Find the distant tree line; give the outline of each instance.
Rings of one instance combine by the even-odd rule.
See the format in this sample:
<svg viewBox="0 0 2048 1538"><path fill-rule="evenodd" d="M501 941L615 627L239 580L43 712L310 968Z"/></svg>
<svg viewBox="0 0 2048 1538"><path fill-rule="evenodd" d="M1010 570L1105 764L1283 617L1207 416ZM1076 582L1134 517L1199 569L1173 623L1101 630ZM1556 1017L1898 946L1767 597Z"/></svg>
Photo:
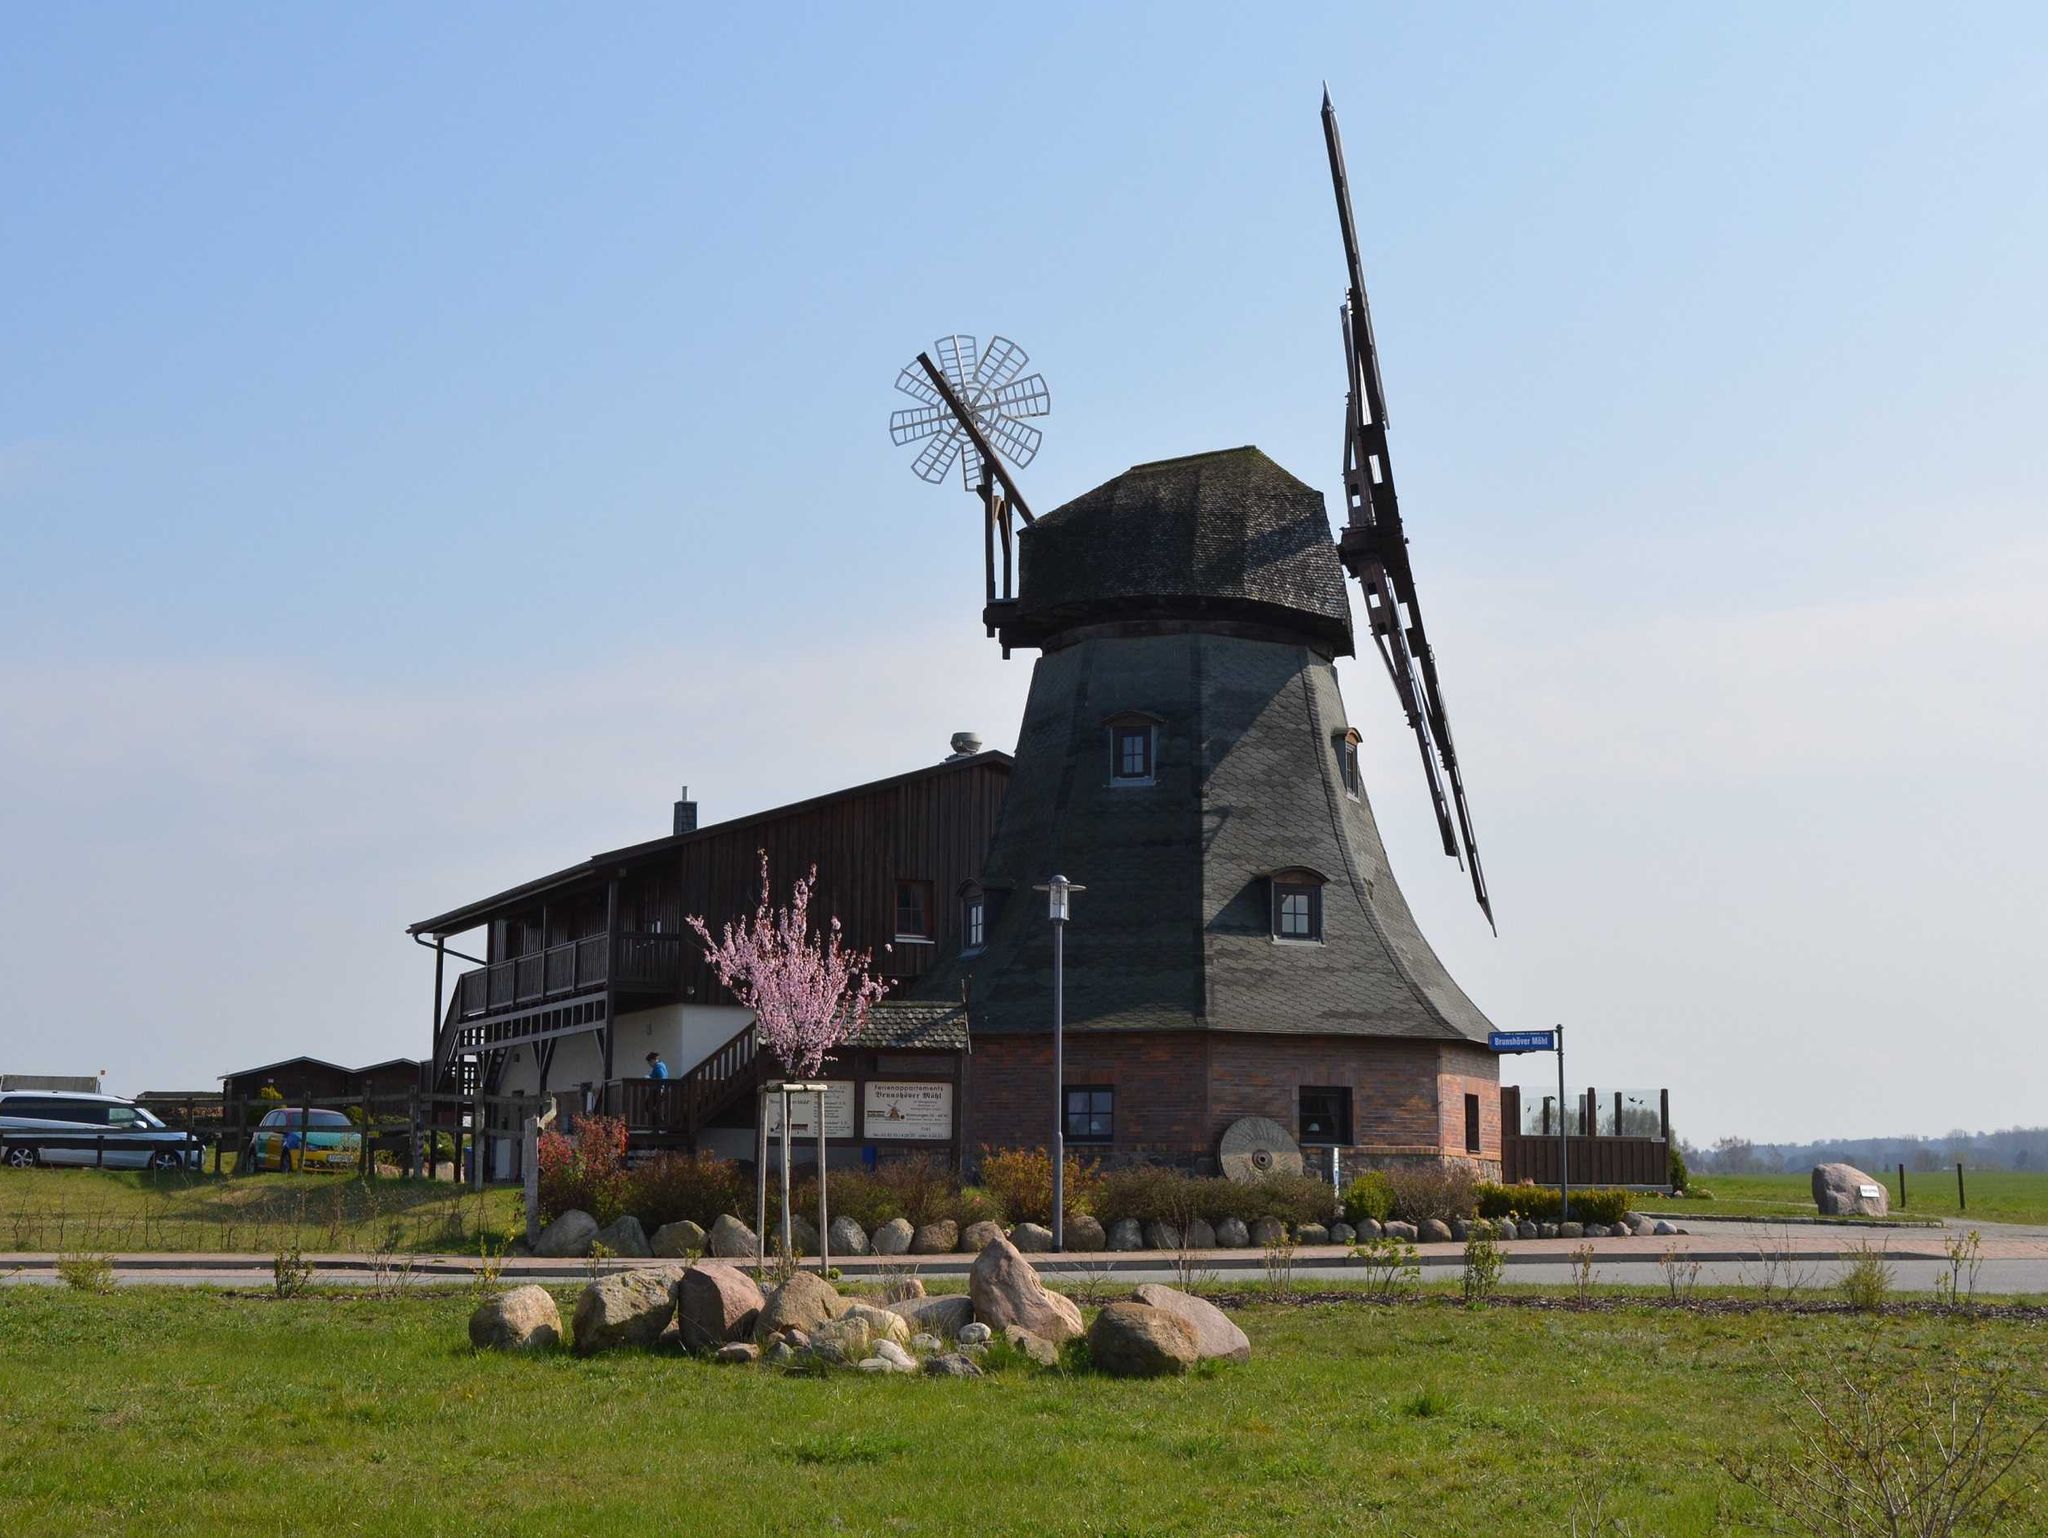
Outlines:
<svg viewBox="0 0 2048 1538"><path fill-rule="evenodd" d="M1805 1173L1818 1163L1845 1162L1873 1171L1904 1165L1910 1171L1934 1171L1961 1163L1973 1168L2048 1171L2048 1126L1982 1132L1954 1131L1940 1138L1910 1136L1825 1140L1799 1144L1766 1144L1729 1136L1704 1149L1679 1139L1687 1165L1695 1172L1730 1174Z"/></svg>

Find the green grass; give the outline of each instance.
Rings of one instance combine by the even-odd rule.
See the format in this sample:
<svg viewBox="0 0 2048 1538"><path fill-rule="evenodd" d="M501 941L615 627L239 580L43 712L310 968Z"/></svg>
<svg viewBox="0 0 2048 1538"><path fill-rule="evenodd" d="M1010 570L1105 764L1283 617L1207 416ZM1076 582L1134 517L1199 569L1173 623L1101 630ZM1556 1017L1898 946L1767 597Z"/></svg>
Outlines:
<svg viewBox="0 0 2048 1538"><path fill-rule="evenodd" d="M1898 1172L1868 1171L1889 1191L1893 1216L1906 1219L1963 1218L1985 1222L2048 1225L2048 1172L1965 1171L1967 1211L1958 1205L1955 1170L1907 1174L1907 1206L1900 1206ZM1638 1205L1650 1211L1733 1216L1816 1216L1809 1174L1744 1176L1700 1174L1693 1177L1694 1185L1712 1192L1713 1200L1704 1202L1653 1196L1640 1197Z"/></svg>
<svg viewBox="0 0 2048 1538"><path fill-rule="evenodd" d="M482 1237L500 1241L524 1222L520 1192L503 1187L472 1194L450 1183L329 1175L269 1174L244 1177L73 1169L0 1170L0 1251L43 1253L193 1251L272 1253L295 1244L308 1253L392 1251L474 1253Z"/></svg>
<svg viewBox="0 0 2048 1538"><path fill-rule="evenodd" d="M1629 1306L1597 1313L1441 1305L1248 1307L1238 1315L1255 1342L1253 1363L1170 1381L1134 1382L1018 1371L981 1381L797 1377L642 1354L526 1359L470 1352L461 1292L276 1301L266 1295L135 1288L110 1296L21 1287L0 1290L0 1473L9 1530L42 1535L304 1533L1030 1534L1056 1538L1134 1534L1568 1534L1576 1505L1601 1489L1642 1535L1750 1533L1755 1508L1716 1463L1786 1434L1777 1415L1794 1397L1780 1369L1836 1363L1885 1375L1934 1366L1943 1346L2041 1360L2039 1324L1932 1317L1707 1316Z"/></svg>

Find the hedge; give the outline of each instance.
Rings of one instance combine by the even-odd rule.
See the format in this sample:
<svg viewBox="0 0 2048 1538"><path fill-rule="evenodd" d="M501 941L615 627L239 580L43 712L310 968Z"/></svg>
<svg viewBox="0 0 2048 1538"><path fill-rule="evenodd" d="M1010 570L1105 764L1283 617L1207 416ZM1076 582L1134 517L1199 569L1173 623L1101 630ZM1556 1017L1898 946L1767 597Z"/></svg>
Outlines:
<svg viewBox="0 0 2048 1538"><path fill-rule="evenodd" d="M1512 1212L1520 1218L1536 1221L1559 1221L1560 1199L1558 1188L1525 1182L1511 1185L1484 1182L1477 1187L1479 1215L1496 1219ZM1633 1209L1634 1192L1619 1188L1574 1188L1571 1192L1572 1220L1616 1224Z"/></svg>

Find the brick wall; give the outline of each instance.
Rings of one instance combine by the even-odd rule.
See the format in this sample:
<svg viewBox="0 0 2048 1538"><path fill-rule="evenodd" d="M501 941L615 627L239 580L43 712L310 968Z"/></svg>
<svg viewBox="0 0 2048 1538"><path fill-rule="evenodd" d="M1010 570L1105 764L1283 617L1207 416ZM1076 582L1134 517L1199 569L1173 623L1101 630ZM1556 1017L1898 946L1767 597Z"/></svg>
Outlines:
<svg viewBox="0 0 2048 1538"><path fill-rule="evenodd" d="M1289 1036L1218 1032L1075 1032L1066 1039L1065 1084L1110 1086L1116 1091L1114 1143L1101 1152L1121 1156L1149 1155L1196 1163L1212 1158L1223 1129L1242 1116L1268 1116L1293 1132L1298 1125L1298 1089L1302 1086L1345 1086L1351 1090L1354 1146L1359 1156L1465 1156L1465 1094L1480 1096L1482 1159L1497 1167L1501 1152L1497 1063L1485 1050L1436 1042L1332 1036ZM983 1147L1046 1146L1051 1119L1050 1042L1045 1035L983 1035L975 1039L962 1124L969 1154Z"/></svg>

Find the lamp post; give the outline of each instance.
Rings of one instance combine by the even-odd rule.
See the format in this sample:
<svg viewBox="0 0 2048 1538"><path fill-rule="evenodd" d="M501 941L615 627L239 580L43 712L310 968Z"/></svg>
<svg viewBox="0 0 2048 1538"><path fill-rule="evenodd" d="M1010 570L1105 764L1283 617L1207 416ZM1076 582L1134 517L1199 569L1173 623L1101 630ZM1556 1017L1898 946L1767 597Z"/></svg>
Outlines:
<svg viewBox="0 0 2048 1538"><path fill-rule="evenodd" d="M1061 875L1055 874L1048 883L1035 885L1033 889L1048 893L1048 914L1053 930L1053 1003L1052 1042L1053 1094L1052 1166L1052 1227L1055 1252L1064 1252L1064 1202L1063 969L1064 931L1069 914L1070 894L1087 890Z"/></svg>

